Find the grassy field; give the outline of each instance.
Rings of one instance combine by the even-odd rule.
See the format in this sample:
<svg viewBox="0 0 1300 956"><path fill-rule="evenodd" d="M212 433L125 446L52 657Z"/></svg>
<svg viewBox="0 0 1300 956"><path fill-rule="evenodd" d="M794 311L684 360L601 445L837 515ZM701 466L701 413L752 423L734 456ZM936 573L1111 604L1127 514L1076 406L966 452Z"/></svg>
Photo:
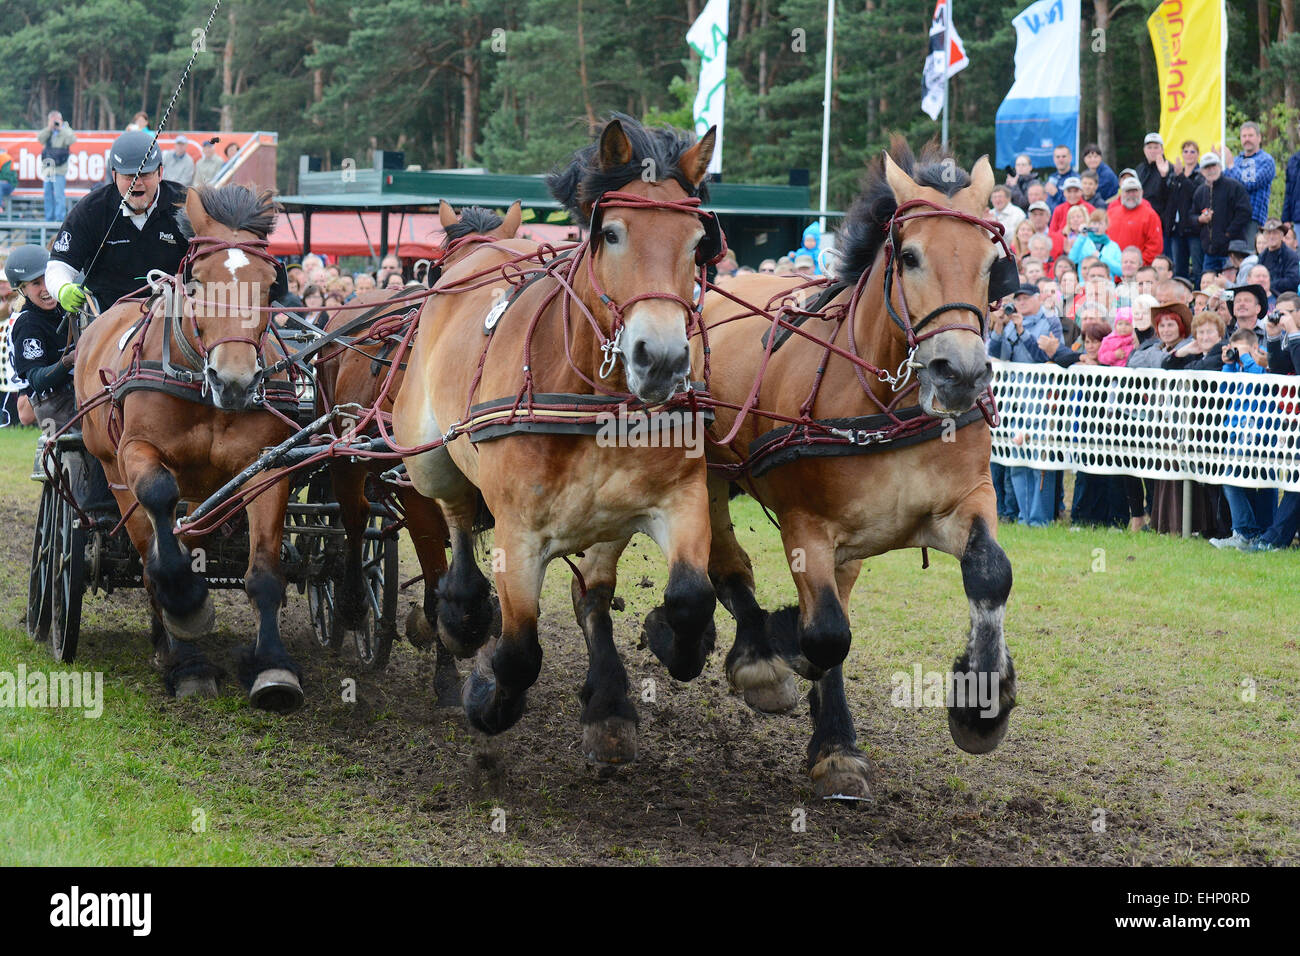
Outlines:
<svg viewBox="0 0 1300 956"><path fill-rule="evenodd" d="M946 669L960 648L968 617L957 562L941 554L922 572L919 552L899 552L867 563L851 608L856 642L844 669L860 741L880 769L876 804L864 809L813 803L801 762L809 725L802 704L793 718L759 718L727 691L720 661L733 634L730 619L719 609L719 651L696 683L677 685L637 642L639 619L660 600L664 561L645 538L625 558L615 634L635 689L655 680L658 701L642 704L642 759L612 781L598 779L581 764L575 695L586 659L568 604L568 569L552 566L545 596L543 675L520 726L492 744L471 737L461 715L431 707L429 658L401 642L386 675L362 677L356 705L334 698L356 666L312 646L302 597L293 591L283 620L290 647L307 670L308 707L285 719L252 712L232 681L215 701L171 701L148 663L148 627L140 592L87 598L79 667L105 672L106 703L99 720L54 710L0 709L0 864L629 862L1294 863L1300 860L1300 648L1296 614L1300 567L1296 554L1219 553L1199 539L1003 526L999 534L1016 570L1006 627L1019 678L1019 705L1002 748L985 758L961 754L949 741L943 710L890 707L891 673ZM36 485L28 481L33 432L0 431L0 501L8 528L0 609L0 671L53 669L46 649L31 643L21 628ZM736 525L755 560L764 607L788 603L794 594L772 529L748 500L737 503ZM217 649L232 648L251 621L236 593L218 601ZM791 833L791 808L809 807L809 832ZM510 821L504 835L489 825L499 807Z"/></svg>

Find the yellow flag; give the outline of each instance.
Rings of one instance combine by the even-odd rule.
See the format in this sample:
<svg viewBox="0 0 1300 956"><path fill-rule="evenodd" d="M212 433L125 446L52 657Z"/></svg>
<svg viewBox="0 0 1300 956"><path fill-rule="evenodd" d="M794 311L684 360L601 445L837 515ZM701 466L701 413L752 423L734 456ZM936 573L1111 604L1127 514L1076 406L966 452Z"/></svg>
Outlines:
<svg viewBox="0 0 1300 956"><path fill-rule="evenodd" d="M1227 44L1227 24L1223 0L1164 0L1147 21L1155 55L1161 102L1160 130L1168 160L1179 163L1181 143L1189 139L1196 141L1202 153L1223 144L1225 129L1225 64Z"/></svg>

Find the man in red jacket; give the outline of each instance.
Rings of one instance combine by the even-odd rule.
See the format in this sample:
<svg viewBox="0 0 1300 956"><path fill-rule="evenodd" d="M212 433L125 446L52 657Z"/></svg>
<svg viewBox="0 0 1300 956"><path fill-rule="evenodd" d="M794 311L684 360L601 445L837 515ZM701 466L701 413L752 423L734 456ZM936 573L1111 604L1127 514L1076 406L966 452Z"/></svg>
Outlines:
<svg viewBox="0 0 1300 956"><path fill-rule="evenodd" d="M1065 180L1062 188L1064 200L1054 208L1049 226L1049 232L1056 233L1062 233L1066 226L1069 209L1076 205L1083 205L1089 213L1096 207L1083 199L1082 181L1076 176L1071 176Z"/></svg>
<svg viewBox="0 0 1300 956"><path fill-rule="evenodd" d="M1163 254L1163 234L1160 216L1144 198L1141 182L1133 175L1121 180L1119 197L1111 202L1107 208L1110 224L1108 234L1122 249L1133 245L1141 250L1143 264L1148 266L1156 256Z"/></svg>

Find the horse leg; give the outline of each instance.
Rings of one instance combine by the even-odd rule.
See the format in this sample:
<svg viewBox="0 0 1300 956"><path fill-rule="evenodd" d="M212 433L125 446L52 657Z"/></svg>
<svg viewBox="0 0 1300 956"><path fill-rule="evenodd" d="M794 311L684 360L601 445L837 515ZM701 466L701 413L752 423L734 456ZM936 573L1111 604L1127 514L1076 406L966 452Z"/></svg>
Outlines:
<svg viewBox="0 0 1300 956"><path fill-rule="evenodd" d="M540 672L542 652L538 638L537 623L544 564L540 559L538 543L498 520L495 538L498 553L504 558L502 568L495 575L501 610L502 633L478 650L473 668L464 685L462 698L467 718L472 726L487 734L497 734L512 727L523 713L527 689L535 682ZM440 593L439 616L442 621L444 595ZM455 557L447 579L455 574Z"/></svg>
<svg viewBox="0 0 1300 956"><path fill-rule="evenodd" d="M953 664L953 699L948 708L949 727L953 740L961 750L974 754L987 753L996 748L1006 734L1011 710L1015 707L1016 677L1013 662L1006 646L1003 626L1006 604L1012 585L1011 564L994 537L995 522L990 521L985 507L982 512L965 516L964 547L951 553L960 555L964 589L970 605L971 626L965 650Z"/></svg>
<svg viewBox="0 0 1300 956"><path fill-rule="evenodd" d="M370 518L370 504L363 491L368 467L357 462L337 460L331 462L330 473L335 498L339 506L340 519L346 534L345 560L342 578L336 582L336 614L343 627L350 630L362 627L371 609L363 569L363 553L364 533Z"/></svg>
<svg viewBox="0 0 1300 956"><path fill-rule="evenodd" d="M175 477L163 466L158 449L142 441L136 440L123 445L118 454L119 467L132 494L138 500L152 530L147 544L141 549L145 575L152 585L151 591L156 607L169 634L181 640L195 640L211 630L215 614L206 581L192 569L189 556L182 548L172 530L175 509L179 499L179 490ZM138 549L141 544L133 533Z"/></svg>
<svg viewBox="0 0 1300 956"><path fill-rule="evenodd" d="M408 532L415 548L424 579L423 607L413 606L406 622L406 636L413 646L424 650L433 644L436 654L434 681L435 699L438 707L459 707L461 679L455 664L455 657L438 638L436 628L439 584L447 569L446 547L449 531L438 503L421 495L412 488L403 488L400 492Z"/></svg>
<svg viewBox="0 0 1300 956"><path fill-rule="evenodd" d="M876 772L869 759L856 747L856 734L844 689L842 667L838 665L827 669L820 679L815 682L809 694L810 715L813 726L813 734L808 747L808 766L816 795L824 799L835 798L872 799L871 782ZM835 570L837 599L846 612L852 588L860 572L862 561L856 560L841 563Z"/></svg>
<svg viewBox="0 0 1300 956"><path fill-rule="evenodd" d="M708 574L711 535L706 513L708 494L705 481L686 486L652 521L650 532L668 559L669 575L663 603L648 614L643 623L643 639L676 680L689 681L700 674L716 640L713 616L716 605L716 596Z"/></svg>
<svg viewBox="0 0 1300 956"><path fill-rule="evenodd" d="M218 669L210 663L196 643L175 640L166 630L156 610L151 616L151 641L155 650L155 659L164 676L164 683L168 694L179 699L190 697L217 697L217 679L220 673Z"/></svg>
<svg viewBox="0 0 1300 956"><path fill-rule="evenodd" d="M250 703L257 708L284 714L295 710L303 703L304 697L300 682L300 668L282 645L277 614L284 603L285 587L280 568L280 554L289 489L288 480L280 480L247 505L250 559L245 578L245 589L251 604L258 613L259 626L255 645L241 652L239 667L241 683L248 689Z"/></svg>
<svg viewBox="0 0 1300 956"><path fill-rule="evenodd" d="M583 752L588 761L602 768L633 762L636 758L639 717L630 699L627 675L614 641L610 606L615 592L618 561L630 538L623 538L586 548L580 566L585 592L576 575L571 586L575 615L584 635L589 657L587 676L579 695L582 703Z"/></svg>
<svg viewBox="0 0 1300 956"><path fill-rule="evenodd" d="M443 502L447 522L451 530L452 559L446 572L439 579L433 601L436 608L439 638L456 657L465 658L473 656L488 638L493 618L490 587L475 559L473 524L477 508L477 493L459 502ZM430 606L426 583L426 609Z"/></svg>
<svg viewBox="0 0 1300 956"><path fill-rule="evenodd" d="M736 636L725 662L728 681L733 691L742 692L746 703L757 711L768 713L785 713L798 703L798 693L791 667L774 649L767 633L768 614L757 604L752 563L735 536L729 508L729 483L710 477L709 484L711 539L709 562L709 576L719 600L736 621Z"/></svg>

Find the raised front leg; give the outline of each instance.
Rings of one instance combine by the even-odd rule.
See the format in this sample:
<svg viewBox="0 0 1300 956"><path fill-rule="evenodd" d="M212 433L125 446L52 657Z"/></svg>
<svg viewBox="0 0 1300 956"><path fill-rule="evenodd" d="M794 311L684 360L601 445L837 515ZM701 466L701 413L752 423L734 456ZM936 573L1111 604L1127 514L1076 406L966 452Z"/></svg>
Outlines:
<svg viewBox="0 0 1300 956"><path fill-rule="evenodd" d="M195 640L210 631L216 617L206 581L192 569L190 557L172 531L180 491L175 478L163 465L157 449L143 441L133 440L123 444L119 452L118 461L125 483L139 502L151 532L145 541L143 523L134 519L128 522L133 540L142 557L147 586L168 633L181 640Z"/></svg>
<svg viewBox="0 0 1300 956"><path fill-rule="evenodd" d="M576 576L571 586L575 615L584 635L589 657L588 673L579 695L582 703L583 752L587 760L597 766L606 767L629 763L636 759L638 715L630 699L627 674L614 642L610 605L616 589L617 563L629 540L625 538L586 548L578 566L587 587L584 592Z"/></svg>
<svg viewBox="0 0 1300 956"><path fill-rule="evenodd" d="M467 719L477 729L488 734L497 734L512 727L523 713L527 689L535 682L540 672L542 654L537 632L540 593L544 568L540 559L538 543L521 530L499 522L495 533L497 569L495 576L501 611L502 631L499 638L491 640L477 652L473 668L465 683L462 696ZM455 575L456 555L448 579Z"/></svg>
<svg viewBox="0 0 1300 956"><path fill-rule="evenodd" d="M1003 626L1006 604L1012 585L1012 570L1009 560L994 538L984 516L975 516L970 523L966 546L961 558L963 584L970 605L971 627L965 651L954 661L952 698L948 711L950 733L955 743L964 751L974 754L987 753L996 748L1006 734L1011 710L1015 707L1016 679L1014 666L1005 642Z"/></svg>
<svg viewBox="0 0 1300 956"><path fill-rule="evenodd" d="M687 485L653 522L652 535L664 552L669 564L669 580L664 595L664 603L650 612L643 623L643 638L676 680L689 681L701 673L716 640L713 616L717 598L707 574L711 538L708 519L707 490L703 478L698 483Z"/></svg>
<svg viewBox="0 0 1300 956"><path fill-rule="evenodd" d="M255 645L241 653L239 668L241 681L248 690L250 703L257 708L287 714L302 705L304 697L300 682L300 669L282 644L277 615L284 602L285 589L280 567L280 554L289 488L288 480L281 480L247 505L249 532L250 560L245 577L245 589L251 604L258 614L259 626Z"/></svg>

